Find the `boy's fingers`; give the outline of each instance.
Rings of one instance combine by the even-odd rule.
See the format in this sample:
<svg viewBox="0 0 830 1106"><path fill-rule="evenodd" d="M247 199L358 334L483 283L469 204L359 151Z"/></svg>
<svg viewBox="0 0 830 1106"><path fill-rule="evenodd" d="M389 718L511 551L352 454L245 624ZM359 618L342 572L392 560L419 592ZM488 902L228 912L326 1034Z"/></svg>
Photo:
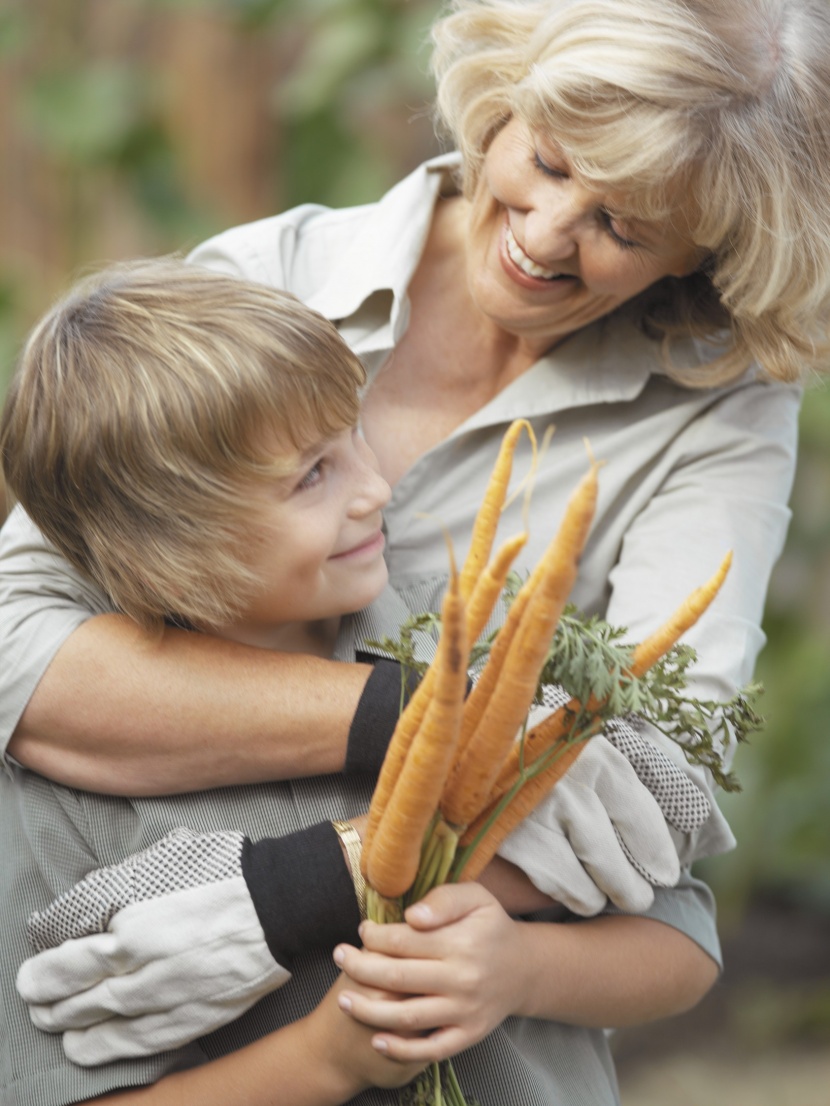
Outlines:
<svg viewBox="0 0 830 1106"><path fill-rule="evenodd" d="M437 1030L425 1036L403 1037L388 1032L378 1032L372 1039L373 1045L386 1056L398 1062L426 1064L440 1061L450 1058L472 1043L462 1031L452 1026Z"/></svg>
<svg viewBox="0 0 830 1106"><path fill-rule="evenodd" d="M406 924L378 924L364 921L361 926L360 932L363 949L393 957L418 959L422 958L431 959L445 954L440 935L431 930L420 932Z"/></svg>
<svg viewBox="0 0 830 1106"><path fill-rule="evenodd" d="M414 997L401 1000L395 997L384 998L346 989L339 998L340 1007L358 1022L398 1036L407 1037L432 1032L450 1019L451 1012L447 1001L439 996Z"/></svg>
<svg viewBox="0 0 830 1106"><path fill-rule="evenodd" d="M465 882L467 883L443 885L433 888L423 899L409 907L405 913L406 922L412 927L421 930L430 930L462 920L476 909L491 904L494 898L477 882Z"/></svg>
<svg viewBox="0 0 830 1106"><path fill-rule="evenodd" d="M360 951L347 948L344 956L336 961L348 977L362 986L396 994L441 994L446 984L442 977L441 962L433 959L398 958L365 950ZM344 986L348 990L348 980Z"/></svg>

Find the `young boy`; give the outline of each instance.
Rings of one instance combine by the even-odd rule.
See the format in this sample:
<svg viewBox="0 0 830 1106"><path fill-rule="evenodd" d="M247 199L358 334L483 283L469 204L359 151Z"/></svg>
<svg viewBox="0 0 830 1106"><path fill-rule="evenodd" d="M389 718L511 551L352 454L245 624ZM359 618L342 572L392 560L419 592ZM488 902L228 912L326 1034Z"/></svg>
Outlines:
<svg viewBox="0 0 830 1106"><path fill-rule="evenodd" d="M286 902L268 891L247 895L255 872L277 887L288 835L307 834L338 855L331 880L350 880L331 819L356 817L366 808L374 780L369 772L135 799L95 795L59 786L17 767L0 782L4 927L3 1000L16 1047L7 1050L5 1079L26 1102L57 1106L152 1082L139 1101L149 1106L185 1097L201 1103L272 1102L276 1084L290 1106L347 1101L369 1084L405 1082L417 1065L480 1042L458 1061L464 1089L502 1106L555 1101L549 1084L527 1090L528 1056L542 1048L552 1069L572 1080L575 1041L583 1074L602 1085L595 1102L614 1101L615 1090L602 1026L666 1014L700 996L702 952L675 929L645 919L608 917L576 926L513 922L483 888L439 888L429 913L384 946L394 927L370 927L366 953L339 945L338 956L354 975L336 991L332 947L353 939L358 916L325 917L329 887L307 883L307 901ZM386 585L380 512L390 493L356 427L363 370L331 325L284 294L169 261L117 267L77 288L33 333L10 391L0 431L7 481L30 515L78 571L108 593L115 611L146 625L174 624L255 646L354 659L365 638L396 633L404 612ZM131 924L151 970L161 931L140 932L142 896L164 893L182 940L171 955L218 964L211 994L184 995L177 1045L188 1039L188 1018L206 1004L235 1017L242 975L249 1012L188 1049L154 1055L175 1042L154 1035L152 1007L141 1025L123 1024L102 988L98 1035L87 1033L89 1006L68 1037L67 1051L88 1067L68 1065L59 1038L34 1030L13 987L14 974L28 952L22 919L101 865L112 867L87 881L87 889L124 884L113 925ZM221 956L221 922L250 932L248 960L239 978ZM35 925L42 947L57 943L65 917L57 903ZM346 1047L336 1004L385 1032L372 1036L350 1020ZM201 893L211 878L231 902L220 918ZM357 1100L366 1106L394 1101L380 1090L367 1090ZM383 997L362 990L356 982L413 996ZM662 976L669 965L680 984L667 993ZM316 926L316 950L300 939L307 925ZM154 986L126 965L128 984ZM159 856L167 864L166 887L157 885ZM378 1053L384 1051L411 1066L400 1070ZM51 1011L55 996L28 996ZM408 1028L438 1032L407 1041ZM318 1048L332 1063L307 1064ZM293 979L283 966L294 951Z"/></svg>

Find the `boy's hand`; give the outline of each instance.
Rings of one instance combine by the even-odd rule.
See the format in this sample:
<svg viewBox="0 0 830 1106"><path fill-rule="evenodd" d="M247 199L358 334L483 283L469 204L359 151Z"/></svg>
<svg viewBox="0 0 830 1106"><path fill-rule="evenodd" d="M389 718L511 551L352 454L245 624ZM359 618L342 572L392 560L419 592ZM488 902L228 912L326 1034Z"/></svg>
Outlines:
<svg viewBox="0 0 830 1106"><path fill-rule="evenodd" d="M429 1062L444 1059L476 1043L520 1007L525 988L525 965L517 926L490 893L476 883L440 886L406 911L406 924L361 924L362 950L341 944L335 951L335 958L351 981L394 994L369 998L347 984L339 1002L356 1019L377 1029L372 1043L397 1061Z"/></svg>
<svg viewBox="0 0 830 1106"><path fill-rule="evenodd" d="M339 1087L344 1101L370 1086L393 1088L404 1086L416 1077L426 1065L423 1061L402 1062L390 1057L373 1045L374 1030L345 1014L340 1003L345 991L363 1001L387 1001L393 1004L397 997L375 989L363 987L341 974L337 981L306 1020L314 1036L313 1051L315 1062L328 1068L332 1085Z"/></svg>

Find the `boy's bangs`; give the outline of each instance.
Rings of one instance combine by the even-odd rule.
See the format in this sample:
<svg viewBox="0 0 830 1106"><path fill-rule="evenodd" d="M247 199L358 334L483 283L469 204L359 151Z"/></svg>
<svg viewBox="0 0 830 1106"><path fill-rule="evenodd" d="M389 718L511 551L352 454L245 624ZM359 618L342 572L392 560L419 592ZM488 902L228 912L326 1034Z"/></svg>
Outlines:
<svg viewBox="0 0 830 1106"><path fill-rule="evenodd" d="M342 374L328 374L324 380L304 378L301 373L293 380L290 388L285 385L269 397L269 402L257 404L249 414L251 429L248 439L252 446L248 459L254 468L270 476L284 476L294 471L302 462L302 458L326 441L357 425L359 417L358 381L344 367ZM279 442L279 449L275 450L273 444Z"/></svg>

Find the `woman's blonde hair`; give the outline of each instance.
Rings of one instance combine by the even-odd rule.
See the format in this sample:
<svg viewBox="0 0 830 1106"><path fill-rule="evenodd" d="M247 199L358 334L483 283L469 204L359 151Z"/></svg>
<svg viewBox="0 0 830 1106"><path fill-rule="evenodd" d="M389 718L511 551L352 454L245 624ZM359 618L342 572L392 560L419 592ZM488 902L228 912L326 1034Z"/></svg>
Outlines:
<svg viewBox="0 0 830 1106"><path fill-rule="evenodd" d="M647 330L664 338L667 361L672 337L718 338L725 351L702 370L672 370L687 383L709 384L733 379L755 360L770 376L792 381L827 357L830 316L830 7L826 0L455 0L450 14L436 24L434 34L439 117L462 153L464 193L473 195L491 139L513 114L552 136L586 185L628 197L626 214L647 219L669 218L679 199L694 242L707 253L703 268L685 279L666 278L634 303Z"/></svg>
<svg viewBox="0 0 830 1106"><path fill-rule="evenodd" d="M199 627L227 623L256 586L244 556L255 519L255 487L294 470L303 451L357 423L364 369L329 322L288 294L166 258L119 265L83 281L35 327L23 351L0 422L0 453L9 487L53 544L82 572L94 580L120 609L144 625L160 627L164 618Z"/></svg>

